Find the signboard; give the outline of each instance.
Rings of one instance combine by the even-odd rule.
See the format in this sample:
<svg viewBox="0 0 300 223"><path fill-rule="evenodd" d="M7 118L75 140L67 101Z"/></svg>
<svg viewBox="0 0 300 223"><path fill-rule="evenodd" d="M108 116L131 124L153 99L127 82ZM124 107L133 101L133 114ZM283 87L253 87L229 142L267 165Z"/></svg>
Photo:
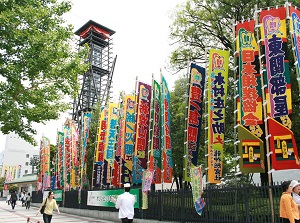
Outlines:
<svg viewBox="0 0 300 223"><path fill-rule="evenodd" d="M62 201L62 195L63 191L61 190L53 190L54 194L54 197L57 202ZM43 199L44 201L47 197L48 199L49 191L44 191L43 194Z"/></svg>
<svg viewBox="0 0 300 223"><path fill-rule="evenodd" d="M120 194L124 193L124 190L122 189L118 190L110 190L92 191L88 191L87 204L89 206L94 206L111 207L115 207L115 204L111 201L112 197L117 198ZM131 188L130 193L134 195L136 199L136 204L135 202L134 208L140 208L140 189L132 189Z"/></svg>

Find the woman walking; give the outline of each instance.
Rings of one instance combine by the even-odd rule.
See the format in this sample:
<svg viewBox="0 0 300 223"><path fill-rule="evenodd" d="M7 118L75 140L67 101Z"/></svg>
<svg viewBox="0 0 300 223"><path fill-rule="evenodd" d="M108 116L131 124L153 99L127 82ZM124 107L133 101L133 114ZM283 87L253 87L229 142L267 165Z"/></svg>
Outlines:
<svg viewBox="0 0 300 223"><path fill-rule="evenodd" d="M280 217L282 218L283 222L284 223L300 223L299 218L298 206L297 205L294 201L291 195L292 191L294 185L291 184L291 181L284 181L282 184L282 188L283 192L280 201Z"/></svg>
<svg viewBox="0 0 300 223"><path fill-rule="evenodd" d="M58 208L58 206L55 199L54 198L54 193L53 191L49 191L48 197L43 201L36 215L38 215L38 214L42 208L44 204L46 204L45 207L43 215L43 219L44 223L51 223L53 212L54 207L60 215L60 212Z"/></svg>

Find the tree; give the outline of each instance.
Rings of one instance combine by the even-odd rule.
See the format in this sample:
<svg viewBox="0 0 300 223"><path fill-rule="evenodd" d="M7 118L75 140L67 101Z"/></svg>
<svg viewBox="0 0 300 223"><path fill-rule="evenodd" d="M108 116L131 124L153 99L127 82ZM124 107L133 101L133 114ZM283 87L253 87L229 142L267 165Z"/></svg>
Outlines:
<svg viewBox="0 0 300 223"><path fill-rule="evenodd" d="M79 87L77 79L78 74L83 74L88 68L88 64L84 64L84 59L87 58L87 48L82 48L77 52L72 46L72 40L73 34L71 25L65 25L62 15L71 10L71 3L67 1L47 0L11 0L11 1L0 1L0 22L1 26L0 33L1 38L0 43L0 92L0 130L5 134L14 132L27 141L35 145L37 145L33 137L36 131L32 126L33 123L43 123L46 121L58 118L60 113L65 111L69 108L69 104L63 101L66 95L74 97Z"/></svg>
<svg viewBox="0 0 300 223"><path fill-rule="evenodd" d="M174 21L171 27L170 36L174 43L175 49L172 53L170 59L172 66L179 70L186 69L186 62L189 61L200 63L206 62L207 53L207 49L212 48L221 48L230 50L232 57L234 50L234 41L232 32L233 24L237 21L248 18L252 19L254 14L255 4L260 8L265 8L269 6L283 5L285 1L272 1L220 0L216 1L208 0L204 1L196 0L189 0L184 4L179 6L173 17ZM228 158L234 154L234 148L231 141L234 137L233 127L234 123L233 115L234 95L233 75L234 73L232 64L229 74L229 81L226 111L225 134L225 140L229 142L226 145L225 151L229 154ZM300 142L300 135L298 129L300 125L299 112L299 92L297 87L295 87L296 79L295 70L293 66L294 61L292 54L291 47L289 47L289 55L291 75L291 81L293 89L293 113L291 116L293 123L292 129L299 146ZM233 169L229 162L225 165L227 170ZM299 3L299 1L292 1L292 4Z"/></svg>

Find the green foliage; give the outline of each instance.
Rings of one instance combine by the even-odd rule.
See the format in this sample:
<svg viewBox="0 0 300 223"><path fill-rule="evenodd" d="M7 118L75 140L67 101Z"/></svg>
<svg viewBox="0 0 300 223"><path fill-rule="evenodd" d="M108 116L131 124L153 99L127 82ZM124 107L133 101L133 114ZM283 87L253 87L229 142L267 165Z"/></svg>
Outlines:
<svg viewBox="0 0 300 223"><path fill-rule="evenodd" d="M15 184L11 185L8 186L9 193L11 193L15 191L17 192L18 190L18 186Z"/></svg>
<svg viewBox="0 0 300 223"><path fill-rule="evenodd" d="M213 48L218 48L230 50L231 56L233 55L234 47L233 24L244 19L253 19L255 5L259 8L264 8L278 5L283 6L286 1L279 1L273 0L269 1L245 0L232 0L216 1L208 0L204 1L196 0L188 0L185 4L179 5L173 16L173 23L171 27L170 36L174 43L175 49L171 54L170 61L173 67L178 70L186 69L186 65L187 61L197 62L199 64L206 64L208 49ZM235 137L234 132L234 97L234 78L233 64L230 65L229 78L228 95L226 103L225 128L225 141L227 141L224 150L223 175L226 182L230 182L230 179L236 179L243 182L249 182L249 175L243 175L235 178L233 171L236 164L232 158L235 154L233 143ZM299 89L297 85L295 68L294 67L294 61L291 48L291 44L289 41L289 54L292 90L293 112L291 116L292 122L292 127L298 147L300 146L300 132L296 130L300 129L300 117L299 119L300 108ZM184 117L179 118L180 114L184 114L184 109L177 112L180 107L179 105L172 105L174 109L172 113L175 117L174 127L173 131L179 128L181 133L175 133L173 138L174 142L173 148L177 151L182 144L184 137L178 138L177 134L181 134L184 129L182 126L184 122ZM201 138L199 157L199 163L202 164L206 161L202 158L207 153L204 143L204 139ZM174 160L176 166L182 165L179 156L178 159L175 151ZM300 1L290 1L294 5L299 6ZM180 170L175 168L175 175Z"/></svg>
<svg viewBox="0 0 300 223"><path fill-rule="evenodd" d="M0 187L3 187L6 179L5 177L1 177L0 180Z"/></svg>
<svg viewBox="0 0 300 223"><path fill-rule="evenodd" d="M94 160L95 148L97 141L96 139L97 135L97 130L99 122L100 106L98 105L92 112L92 116L90 128L89 133L89 140L87 146L87 178L90 180L92 180L93 176Z"/></svg>
<svg viewBox="0 0 300 223"><path fill-rule="evenodd" d="M59 118L59 112L64 112L69 108L69 104L63 101L66 95L74 97L79 87L76 75L84 73L89 66L83 62L88 54L87 48L81 48L79 52L72 48L73 36L71 25L66 25L62 17L67 12L71 10L71 3L67 1L47 0L43 1L35 0L10 0L12 1L0 1L0 22L1 26L0 33L1 38L0 43L0 48L1 52L0 57L0 129L5 135L13 131L29 142L36 145L33 137L37 132L32 126L33 123L43 123L46 121Z"/></svg>
<svg viewBox="0 0 300 223"><path fill-rule="evenodd" d="M173 170L173 176L176 178L182 179L183 175L183 164L184 146L184 142L185 138L184 131L186 128L185 120L186 114L186 106L187 100L186 102L187 86L187 77L180 77L175 83L174 90L170 94L170 111L172 119L171 120L171 131L172 155L174 165ZM182 180L180 180L180 184L182 184Z"/></svg>

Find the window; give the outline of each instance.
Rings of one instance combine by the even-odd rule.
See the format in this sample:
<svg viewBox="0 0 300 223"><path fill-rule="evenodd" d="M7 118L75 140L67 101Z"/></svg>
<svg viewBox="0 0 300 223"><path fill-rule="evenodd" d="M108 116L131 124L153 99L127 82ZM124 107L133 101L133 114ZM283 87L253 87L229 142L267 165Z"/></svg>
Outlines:
<svg viewBox="0 0 300 223"><path fill-rule="evenodd" d="M25 166L28 166L29 164L29 162L25 162Z"/></svg>
<svg viewBox="0 0 300 223"><path fill-rule="evenodd" d="M28 170L25 170L25 174L29 173L28 172Z"/></svg>
<svg viewBox="0 0 300 223"><path fill-rule="evenodd" d="M26 154L26 158L29 158L29 154Z"/></svg>

